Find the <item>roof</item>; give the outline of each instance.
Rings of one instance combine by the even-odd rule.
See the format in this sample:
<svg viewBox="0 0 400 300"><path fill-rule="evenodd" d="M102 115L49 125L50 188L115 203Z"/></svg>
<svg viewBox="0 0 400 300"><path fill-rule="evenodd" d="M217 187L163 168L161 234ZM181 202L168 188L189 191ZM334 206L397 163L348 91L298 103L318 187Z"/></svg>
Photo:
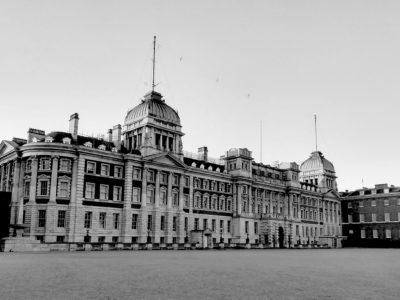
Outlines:
<svg viewBox="0 0 400 300"><path fill-rule="evenodd" d="M136 106L127 113L124 124L126 125L131 123L142 119L149 116L178 125L180 125L180 119L178 114L175 110L165 103L163 99L161 94L153 91L147 94L140 104Z"/></svg>
<svg viewBox="0 0 400 300"><path fill-rule="evenodd" d="M328 171L334 173L335 173L335 170L333 165L330 161L325 158L323 154L319 151L315 151L313 152L312 152L309 158L301 164L300 168L301 172L315 170L321 170Z"/></svg>

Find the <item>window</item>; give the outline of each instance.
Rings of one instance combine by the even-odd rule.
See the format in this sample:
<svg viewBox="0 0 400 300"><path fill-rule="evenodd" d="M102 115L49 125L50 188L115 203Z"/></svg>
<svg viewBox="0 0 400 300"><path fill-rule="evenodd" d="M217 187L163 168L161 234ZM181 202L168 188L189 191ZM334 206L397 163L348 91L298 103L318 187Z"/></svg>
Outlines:
<svg viewBox="0 0 400 300"><path fill-rule="evenodd" d="M133 186L132 193L132 202L136 203L140 203L141 202L140 199L140 188L134 187Z"/></svg>
<svg viewBox="0 0 400 300"><path fill-rule="evenodd" d="M106 146L102 144L98 146L98 149L101 150L106 150Z"/></svg>
<svg viewBox="0 0 400 300"><path fill-rule="evenodd" d="M220 229L221 234L224 230L224 220L220 220L219 229L220 227Z"/></svg>
<svg viewBox="0 0 400 300"><path fill-rule="evenodd" d="M64 210L59 210L58 213L57 227L60 228L64 228L66 223L66 211Z"/></svg>
<svg viewBox="0 0 400 300"><path fill-rule="evenodd" d="M112 239L113 244L114 243L118 243L119 241L119 237L117 236L113 236Z"/></svg>
<svg viewBox="0 0 400 300"><path fill-rule="evenodd" d="M39 189L38 190L38 196L48 196L49 194L49 180L47 179L39 179L38 184Z"/></svg>
<svg viewBox="0 0 400 300"><path fill-rule="evenodd" d="M296 230L295 228L296 232L296 236L299 236L299 225L296 225Z"/></svg>
<svg viewBox="0 0 400 300"><path fill-rule="evenodd" d="M105 236L99 236L98 239L99 244L100 243L104 243L105 241Z"/></svg>
<svg viewBox="0 0 400 300"><path fill-rule="evenodd" d="M100 184L100 197L98 197L102 200L108 200L109 192L109 186L107 185Z"/></svg>
<svg viewBox="0 0 400 300"><path fill-rule="evenodd" d="M90 142L85 142L84 145L86 147L92 148L92 143Z"/></svg>
<svg viewBox="0 0 400 300"><path fill-rule="evenodd" d="M389 239L393 236L391 236L391 229L387 229L386 228L385 233L386 238L390 238Z"/></svg>
<svg viewBox="0 0 400 300"><path fill-rule="evenodd" d="M114 186L113 189L113 200L116 201L121 201L122 199L122 187L120 186Z"/></svg>
<svg viewBox="0 0 400 300"><path fill-rule="evenodd" d="M177 231L177 218L175 215L173 218L173 225L172 223L173 227L173 231Z"/></svg>
<svg viewBox="0 0 400 300"><path fill-rule="evenodd" d="M187 233L188 229L188 217L185 217L184 222L184 229Z"/></svg>
<svg viewBox="0 0 400 300"><path fill-rule="evenodd" d="M71 139L67 137L64 137L66 138L62 138L64 139L62 140L64 144L71 144Z"/></svg>
<svg viewBox="0 0 400 300"><path fill-rule="evenodd" d="M30 181L28 180L29 181L25 181L24 184L24 195L25 197L29 197L30 193Z"/></svg>
<svg viewBox="0 0 400 300"><path fill-rule="evenodd" d="M373 237L374 239L378 238L378 230L377 229L373 229Z"/></svg>
<svg viewBox="0 0 400 300"><path fill-rule="evenodd" d="M61 159L60 161L59 170L65 172L70 172L71 163L69 159Z"/></svg>
<svg viewBox="0 0 400 300"><path fill-rule="evenodd" d="M114 213L113 216L113 225L114 229L119 229L119 213Z"/></svg>
<svg viewBox="0 0 400 300"><path fill-rule="evenodd" d="M96 172L96 163L94 162L87 162L87 173L91 174L95 174Z"/></svg>
<svg viewBox="0 0 400 300"><path fill-rule="evenodd" d="M199 218L195 218L194 221L194 228L195 230L199 230Z"/></svg>
<svg viewBox="0 0 400 300"><path fill-rule="evenodd" d="M27 160L26 163L25 168L25 172L31 172L32 165L32 161L31 160Z"/></svg>
<svg viewBox="0 0 400 300"><path fill-rule="evenodd" d="M243 194L247 194L247 186L243 186Z"/></svg>
<svg viewBox="0 0 400 300"><path fill-rule="evenodd" d="M400 198L398 198L397 201L397 205L400 205Z"/></svg>
<svg viewBox="0 0 400 300"><path fill-rule="evenodd" d="M103 229L107 228L106 227L106 212L100 212L99 215L99 227Z"/></svg>
<svg viewBox="0 0 400 300"><path fill-rule="evenodd" d="M137 230L138 218L138 214L132 214L132 228L133 230Z"/></svg>
<svg viewBox="0 0 400 300"><path fill-rule="evenodd" d="M189 206L189 195L185 194L184 195L184 207L188 208Z"/></svg>
<svg viewBox="0 0 400 300"><path fill-rule="evenodd" d="M115 166L114 169L114 176L118 178L122 178L123 174L123 168L120 166Z"/></svg>
<svg viewBox="0 0 400 300"><path fill-rule="evenodd" d="M95 184L93 183L86 183L85 196L85 198L92 199L94 199L95 195Z"/></svg>
<svg viewBox="0 0 400 300"><path fill-rule="evenodd" d="M58 196L61 197L68 198L69 196L70 187L70 183L69 180L60 180L59 183Z"/></svg>
<svg viewBox="0 0 400 300"><path fill-rule="evenodd" d="M101 164L101 175L105 176L109 176L110 166L109 164Z"/></svg>
<svg viewBox="0 0 400 300"><path fill-rule="evenodd" d="M384 206L389 206L389 199L384 199Z"/></svg>
<svg viewBox="0 0 400 300"><path fill-rule="evenodd" d="M231 231L231 222L229 219L227 222L227 232L230 233Z"/></svg>
<svg viewBox="0 0 400 300"><path fill-rule="evenodd" d="M254 224L254 233L257 234L258 234L258 224L256 221Z"/></svg>
<svg viewBox="0 0 400 300"><path fill-rule="evenodd" d="M137 168L134 168L133 171L133 179L136 180L140 180L141 178L141 170Z"/></svg>
<svg viewBox="0 0 400 300"><path fill-rule="evenodd" d="M161 205L167 205L167 191L165 189L161 189L163 190L160 190L160 201Z"/></svg>
<svg viewBox="0 0 400 300"><path fill-rule="evenodd" d="M179 196L177 191L173 191L172 194L173 206L179 206Z"/></svg>
<svg viewBox="0 0 400 300"><path fill-rule="evenodd" d="M147 204L151 204L154 203L155 199L155 197L154 188L152 187L148 187L147 190Z"/></svg>
<svg viewBox="0 0 400 300"><path fill-rule="evenodd" d="M365 231L364 229L361 229L360 234L361 239L365 239L366 236Z"/></svg>
<svg viewBox="0 0 400 300"><path fill-rule="evenodd" d="M348 223L352 223L353 222L352 219L352 215L348 215Z"/></svg>
<svg viewBox="0 0 400 300"><path fill-rule="evenodd" d="M384 218L385 216L385 222L389 222L390 220L390 213L385 213Z"/></svg>
<svg viewBox="0 0 400 300"><path fill-rule="evenodd" d="M208 227L208 220L207 219L203 219L203 230L206 230Z"/></svg>
<svg viewBox="0 0 400 300"><path fill-rule="evenodd" d="M189 187L190 183L190 177L186 176L185 177L184 186L187 187Z"/></svg>
<svg viewBox="0 0 400 300"><path fill-rule="evenodd" d="M165 216L161 216L160 226L160 230L163 231L165 230Z"/></svg>
<svg viewBox="0 0 400 300"><path fill-rule="evenodd" d="M147 174L147 180L150 182L154 182L155 180L155 176L154 171L150 170L149 170Z"/></svg>
<svg viewBox="0 0 400 300"><path fill-rule="evenodd" d="M65 236L57 236L56 238L56 242L59 243L63 243L65 240Z"/></svg>
<svg viewBox="0 0 400 300"><path fill-rule="evenodd" d="M216 221L214 218L212 221L212 231L215 232L216 232Z"/></svg>
<svg viewBox="0 0 400 300"><path fill-rule="evenodd" d="M372 222L376 222L376 214L374 213L372 213Z"/></svg>
<svg viewBox="0 0 400 300"><path fill-rule="evenodd" d="M371 206L376 206L376 200L372 200L371 202Z"/></svg>
<svg viewBox="0 0 400 300"><path fill-rule="evenodd" d="M360 222L364 222L365 221L364 214L360 214L359 216Z"/></svg>
<svg viewBox="0 0 400 300"><path fill-rule="evenodd" d="M362 199L359 203L359 207L364 207L364 202Z"/></svg>
<svg viewBox="0 0 400 300"><path fill-rule="evenodd" d="M149 231L152 230L152 215L148 215L147 222L147 228Z"/></svg>
<svg viewBox="0 0 400 300"><path fill-rule="evenodd" d="M179 175L175 174L173 176L173 183L172 181L173 185L179 185Z"/></svg>
<svg viewBox="0 0 400 300"><path fill-rule="evenodd" d="M245 221L245 232L246 234L249 233L249 222L247 221Z"/></svg>
<svg viewBox="0 0 400 300"><path fill-rule="evenodd" d="M50 170L51 167L51 163L50 158L42 158L40 159L39 170Z"/></svg>
<svg viewBox="0 0 400 300"><path fill-rule="evenodd" d="M92 216L92 212L87 212L89 211L85 212L84 219L84 228L91 228Z"/></svg>
<svg viewBox="0 0 400 300"><path fill-rule="evenodd" d="M228 200L227 203L227 211L231 211L231 200Z"/></svg>

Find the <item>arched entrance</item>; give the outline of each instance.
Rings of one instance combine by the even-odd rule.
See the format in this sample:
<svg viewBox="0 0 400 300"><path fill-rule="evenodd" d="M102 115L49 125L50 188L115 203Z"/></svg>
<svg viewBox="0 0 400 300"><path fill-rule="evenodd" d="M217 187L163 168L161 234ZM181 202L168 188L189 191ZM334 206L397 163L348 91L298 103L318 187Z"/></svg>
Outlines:
<svg viewBox="0 0 400 300"><path fill-rule="evenodd" d="M278 232L279 236L278 237L279 244L279 248L284 248L284 229L281 227L279 227Z"/></svg>

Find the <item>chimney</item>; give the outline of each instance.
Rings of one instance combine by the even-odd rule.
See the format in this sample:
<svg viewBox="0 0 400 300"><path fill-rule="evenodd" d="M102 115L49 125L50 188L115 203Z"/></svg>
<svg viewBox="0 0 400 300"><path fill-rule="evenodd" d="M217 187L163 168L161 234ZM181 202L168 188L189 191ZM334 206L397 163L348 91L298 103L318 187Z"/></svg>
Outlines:
<svg viewBox="0 0 400 300"><path fill-rule="evenodd" d="M121 134L122 128L120 124L113 126L112 133L112 141L117 149L120 150L121 148Z"/></svg>
<svg viewBox="0 0 400 300"><path fill-rule="evenodd" d="M29 143L33 142L37 142L39 140L44 138L45 136L45 131L37 129L29 128L28 132L28 136L27 141Z"/></svg>
<svg viewBox="0 0 400 300"><path fill-rule="evenodd" d="M198 154L199 160L206 161L208 161L208 150L206 146L205 146L198 148Z"/></svg>
<svg viewBox="0 0 400 300"><path fill-rule="evenodd" d="M69 125L69 132L72 136L73 140L77 140L78 132L78 126L79 118L78 113L75 113L70 116Z"/></svg>
<svg viewBox="0 0 400 300"><path fill-rule="evenodd" d="M113 137L112 132L113 132L112 129L109 129L107 133L108 138L108 142L112 142L113 140L112 135Z"/></svg>

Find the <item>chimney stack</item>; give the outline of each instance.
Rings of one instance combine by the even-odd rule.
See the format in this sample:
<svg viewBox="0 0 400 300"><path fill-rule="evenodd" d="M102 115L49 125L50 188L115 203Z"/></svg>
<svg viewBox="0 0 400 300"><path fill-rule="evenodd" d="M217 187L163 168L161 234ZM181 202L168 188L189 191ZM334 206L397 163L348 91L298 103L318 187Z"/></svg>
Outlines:
<svg viewBox="0 0 400 300"><path fill-rule="evenodd" d="M208 161L208 150L206 146L205 146L198 148L198 153L199 159L204 161Z"/></svg>
<svg viewBox="0 0 400 300"><path fill-rule="evenodd" d="M117 149L120 150L121 148L121 134L122 128L120 124L113 126L112 133L112 141Z"/></svg>
<svg viewBox="0 0 400 300"><path fill-rule="evenodd" d="M27 141L29 143L33 142L37 142L39 140L44 138L45 136L45 131L37 129L29 128L28 132L28 136Z"/></svg>
<svg viewBox="0 0 400 300"><path fill-rule="evenodd" d="M70 116L69 125L69 133L72 135L73 139L73 140L77 140L78 132L78 127L79 117L78 113L75 113Z"/></svg>

